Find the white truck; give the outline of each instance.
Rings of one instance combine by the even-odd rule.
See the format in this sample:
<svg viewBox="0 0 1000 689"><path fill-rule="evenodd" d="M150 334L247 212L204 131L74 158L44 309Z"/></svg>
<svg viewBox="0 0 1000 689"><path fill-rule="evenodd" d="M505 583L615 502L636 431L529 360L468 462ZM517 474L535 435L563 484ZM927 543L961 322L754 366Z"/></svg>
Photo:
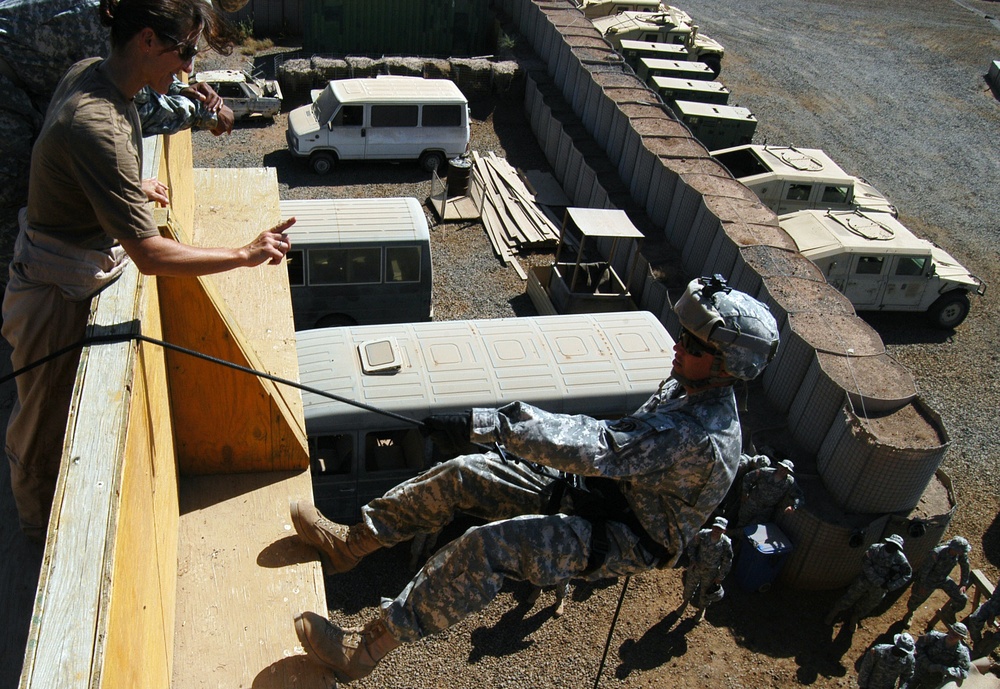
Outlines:
<svg viewBox="0 0 1000 689"><path fill-rule="evenodd" d="M263 79L239 70L210 70L197 73L192 77L192 81L208 83L223 99L226 105L232 109L235 119L247 119L255 115L272 119L280 112L282 104L282 94L279 83L275 80Z"/></svg>
<svg viewBox="0 0 1000 689"><path fill-rule="evenodd" d="M883 194L863 179L847 173L822 150L796 147L747 144L710 152L712 157L729 170L733 177L755 192L762 202L779 215L807 209L855 210L882 212L897 216L897 209Z"/></svg>
<svg viewBox="0 0 1000 689"><path fill-rule="evenodd" d="M711 68L716 78L720 72L725 49L719 42L701 33L687 13L675 7L661 5L659 10L652 12L638 12L628 11L592 19L594 25L616 50L620 50L622 40L633 40L651 42L682 44L688 51L686 59L705 63Z"/></svg>
<svg viewBox="0 0 1000 689"><path fill-rule="evenodd" d="M944 329L953 329L963 322L970 309L970 292L982 296L986 288L985 283L966 269L952 256L929 241L917 237L891 214L862 211L805 210L779 216L779 225L793 239L800 253L814 262L822 271L831 285L848 297L858 311L904 311L925 312L932 325Z"/></svg>

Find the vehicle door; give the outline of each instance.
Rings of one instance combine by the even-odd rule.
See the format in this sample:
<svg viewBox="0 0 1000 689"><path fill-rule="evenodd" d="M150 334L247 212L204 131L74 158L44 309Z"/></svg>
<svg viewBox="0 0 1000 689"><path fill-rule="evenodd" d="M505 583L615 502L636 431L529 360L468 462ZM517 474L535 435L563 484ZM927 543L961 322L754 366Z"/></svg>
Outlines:
<svg viewBox="0 0 1000 689"><path fill-rule="evenodd" d="M328 145L336 151L340 159L353 160L360 160L365 158L367 145L365 115L366 105L354 104L341 105L327 126L328 138Z"/></svg>
<svg viewBox="0 0 1000 689"><path fill-rule="evenodd" d="M885 290L881 302L884 307L894 310L919 310L929 282L929 272L931 268L931 256L898 255L892 257L887 275Z"/></svg>
<svg viewBox="0 0 1000 689"><path fill-rule="evenodd" d="M345 523L356 521L361 504L358 500L358 473L360 469L358 461L357 432L337 434L308 436L313 491L316 505L325 516L334 521Z"/></svg>
<svg viewBox="0 0 1000 689"><path fill-rule="evenodd" d="M891 260L883 255L861 254L853 257L849 274L843 292L854 305L859 308L877 308Z"/></svg>
<svg viewBox="0 0 1000 689"><path fill-rule="evenodd" d="M370 113L369 124L366 135L367 139L366 158L373 160L391 160L414 159L420 155L423 149L423 144L418 135L419 105L414 103L402 104L373 104L369 106Z"/></svg>

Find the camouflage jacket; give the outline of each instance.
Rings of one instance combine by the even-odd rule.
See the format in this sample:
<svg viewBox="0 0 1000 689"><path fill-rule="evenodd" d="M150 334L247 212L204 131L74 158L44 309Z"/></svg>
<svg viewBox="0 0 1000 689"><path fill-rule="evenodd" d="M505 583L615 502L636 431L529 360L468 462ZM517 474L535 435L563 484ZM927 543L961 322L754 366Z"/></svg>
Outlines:
<svg viewBox="0 0 1000 689"><path fill-rule="evenodd" d="M971 662L968 647L960 641L954 647L949 648L946 643L947 634L936 631L931 631L917 639L915 652L916 662L916 672L918 676L930 673L944 674L953 679L963 679L968 676Z"/></svg>
<svg viewBox="0 0 1000 689"><path fill-rule="evenodd" d="M175 78L166 95L159 94L148 86L143 88L133 99L138 110L142 126L142 135L146 137L156 135L169 135L188 128L212 129L218 126L218 118L216 113L206 109L203 103L179 94L187 85Z"/></svg>
<svg viewBox="0 0 1000 689"><path fill-rule="evenodd" d="M699 531L692 540L687 550L691 569L714 574L714 578L721 580L725 578L729 572L732 564L733 556L731 540L723 533L717 542L712 541L712 528L707 528Z"/></svg>
<svg viewBox="0 0 1000 689"><path fill-rule="evenodd" d="M967 586L971 575L970 565L967 554L963 552L954 556L946 543L935 548L923 563L915 578L922 586L930 588L940 588L945 582L956 565L960 566L960 575L959 586Z"/></svg>
<svg viewBox="0 0 1000 689"><path fill-rule="evenodd" d="M879 644L868 650L863 657L858 674L858 686L862 689L896 689L898 679L900 689L905 689L914 672L915 660L911 652L901 657L895 654L893 644Z"/></svg>
<svg viewBox="0 0 1000 689"><path fill-rule="evenodd" d="M743 491L747 500L757 505L778 507L782 508L790 506L797 508L802 504L802 492L796 483L793 475L787 473L784 478L779 478L777 468L761 468L749 472L743 480Z"/></svg>
<svg viewBox="0 0 1000 689"><path fill-rule="evenodd" d="M670 379L634 413L616 421L604 421L581 415L575 416L551 413L518 401L498 409L474 409L472 416L472 441L498 443L515 456L565 472L586 476L603 476L613 479L646 532L672 554L667 564L672 566L725 495L733 481L740 457L741 433L732 387L711 388L688 396L678 382Z"/></svg>
<svg viewBox="0 0 1000 689"><path fill-rule="evenodd" d="M888 591L892 591L905 585L910 579L912 575L912 570L903 552L887 548L885 544L880 542L870 546L863 557L862 564L862 573L869 582Z"/></svg>

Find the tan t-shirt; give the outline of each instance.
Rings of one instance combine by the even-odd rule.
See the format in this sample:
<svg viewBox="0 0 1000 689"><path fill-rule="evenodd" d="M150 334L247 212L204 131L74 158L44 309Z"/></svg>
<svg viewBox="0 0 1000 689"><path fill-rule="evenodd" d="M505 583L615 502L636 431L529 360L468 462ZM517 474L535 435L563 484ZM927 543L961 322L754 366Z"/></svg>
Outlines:
<svg viewBox="0 0 1000 689"><path fill-rule="evenodd" d="M103 61L98 57L76 63L69 69L57 88L49 107L43 127L33 149L29 181L28 224L34 229L80 247L99 248L111 245L111 239L144 238L159 234L147 199L141 187L141 128L137 112L130 99L125 98L99 67Z"/></svg>

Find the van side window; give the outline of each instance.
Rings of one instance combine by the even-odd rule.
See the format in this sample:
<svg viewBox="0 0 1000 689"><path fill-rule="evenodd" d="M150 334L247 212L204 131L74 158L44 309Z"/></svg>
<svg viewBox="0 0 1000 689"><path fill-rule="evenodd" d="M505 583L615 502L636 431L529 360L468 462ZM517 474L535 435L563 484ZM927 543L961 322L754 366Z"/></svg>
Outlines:
<svg viewBox="0 0 1000 689"><path fill-rule="evenodd" d="M286 262L288 273L288 277L290 286L301 286L305 285L305 277L304 258L303 251L299 250L291 250L286 255Z"/></svg>
<svg viewBox="0 0 1000 689"><path fill-rule="evenodd" d="M314 249L309 251L309 285L373 283L381 283L381 251L379 247L366 247L362 248L326 249Z"/></svg>
<svg viewBox="0 0 1000 689"><path fill-rule="evenodd" d="M332 122L332 126L359 127L363 125L363 106L359 105L343 105L340 109Z"/></svg>
<svg viewBox="0 0 1000 689"><path fill-rule="evenodd" d="M462 122L462 105L456 104L450 105L423 105L423 113L422 126L427 127L454 127L461 126Z"/></svg>
<svg viewBox="0 0 1000 689"><path fill-rule="evenodd" d="M417 127L418 121L419 105L372 105L371 110L371 127Z"/></svg>
<svg viewBox="0 0 1000 689"><path fill-rule="evenodd" d="M420 282L420 246L410 247L386 247L386 282Z"/></svg>
<svg viewBox="0 0 1000 689"><path fill-rule="evenodd" d="M353 440L351 435L346 434L312 436L308 438L310 459L313 474L327 475L346 474L351 473L353 461Z"/></svg>
<svg viewBox="0 0 1000 689"><path fill-rule="evenodd" d="M896 265L895 275L900 276L919 276L923 274L927 259L926 257L918 257L900 256Z"/></svg>
<svg viewBox="0 0 1000 689"><path fill-rule="evenodd" d="M808 200L811 192L812 186L807 184L790 184L786 196L786 200L794 200L803 201Z"/></svg>
<svg viewBox="0 0 1000 689"><path fill-rule="evenodd" d="M845 186L824 186L821 200L825 203L847 203L848 199L848 194L849 188Z"/></svg>
<svg viewBox="0 0 1000 689"><path fill-rule="evenodd" d="M382 430L369 432L365 437L365 473L405 469L416 470L423 469L425 448L422 436L417 429L402 429L398 430Z"/></svg>
<svg viewBox="0 0 1000 689"><path fill-rule="evenodd" d="M881 274L884 260L884 257L871 256L861 256L859 258L856 270L856 274L865 274L872 275Z"/></svg>

